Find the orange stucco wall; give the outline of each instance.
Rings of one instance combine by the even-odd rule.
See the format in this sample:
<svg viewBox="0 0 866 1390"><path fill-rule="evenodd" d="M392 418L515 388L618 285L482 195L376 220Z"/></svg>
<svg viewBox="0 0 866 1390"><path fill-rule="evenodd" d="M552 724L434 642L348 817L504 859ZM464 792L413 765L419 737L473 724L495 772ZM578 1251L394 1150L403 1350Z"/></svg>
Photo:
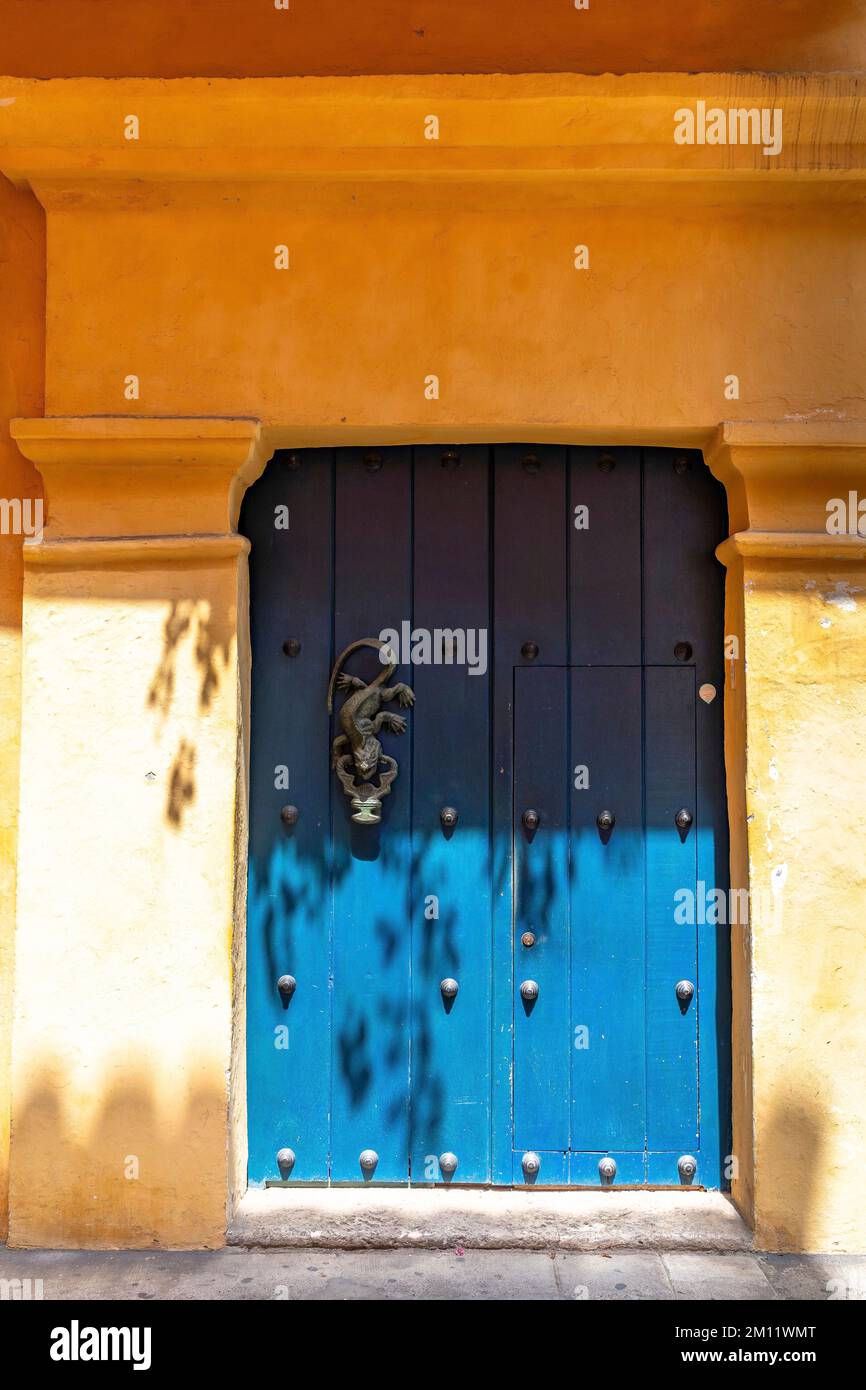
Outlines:
<svg viewBox="0 0 866 1390"><path fill-rule="evenodd" d="M1 71L22 75L264 76L356 73L734 71L825 71L861 69L866 61L866 43L859 0L730 0L723 4L676 0L591 0L587 9L577 10L572 0L313 0L292 0L280 11L271 0L49 0L4 0L0 3Z"/></svg>
<svg viewBox="0 0 866 1390"><path fill-rule="evenodd" d="M31 181L49 212L46 404L48 414L189 414L240 414L291 429L294 442L351 441L352 431L378 425L409 440L428 428L499 439L563 425L602 438L664 428L677 440L702 441L719 420L862 413L866 322L858 309L866 290L857 181L838 175L841 141L861 163L866 119L851 120L851 81L739 76L533 77L302 79L227 81L8 83L0 147L6 168ZM699 101L778 107L787 113L787 138L775 163L751 147L683 147L672 138L675 109ZM439 141L424 138L430 111L441 121ZM128 112L140 122L138 139L123 137ZM577 245L588 247L588 269L574 267ZM274 265L279 246L287 247L288 269ZM430 375L438 377L438 398L424 393Z"/></svg>
<svg viewBox="0 0 866 1390"><path fill-rule="evenodd" d="M862 207L829 205L801 211L794 240L788 208L696 210L652 208L516 208L494 194L461 206L431 207L422 190L410 190L399 213L382 190L331 193L305 188L302 203L288 186L237 203L206 192L178 211L176 189L163 186L146 198L132 190L111 207L58 209L49 251L48 413L185 414L192 400L200 413L255 415L267 424L291 426L295 443L387 422L409 438L430 427L519 437L563 420L600 435L661 427L703 435L719 419L782 418L789 412L862 412L866 266L860 250ZM280 242L290 246L291 269L275 271L272 249ZM590 246L590 271L575 271L573 248L579 242ZM723 383L730 372L740 376L740 400L726 400ZM431 372L439 377L439 400L425 399L424 381ZM139 399L124 399L127 374L140 377Z"/></svg>

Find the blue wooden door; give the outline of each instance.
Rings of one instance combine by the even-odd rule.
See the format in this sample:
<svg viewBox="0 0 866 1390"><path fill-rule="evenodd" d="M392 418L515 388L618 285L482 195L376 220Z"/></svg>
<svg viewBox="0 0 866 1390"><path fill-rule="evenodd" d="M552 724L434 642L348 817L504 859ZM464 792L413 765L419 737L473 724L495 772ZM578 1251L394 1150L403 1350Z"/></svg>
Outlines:
<svg viewBox="0 0 866 1390"><path fill-rule="evenodd" d="M249 1173L251 1183L723 1183L728 1130L727 928L706 925L702 896L728 884L722 749L722 575L712 550L726 532L723 494L696 455L626 449L607 452L555 446L427 447L278 453L245 501L241 527L251 540L252 704L247 962ZM339 654L362 638L387 641L393 652L388 705L375 701L380 770L398 766L372 820L357 819L357 771L348 753L341 777L332 767L331 744L343 727L339 705L383 673L380 652L361 646L346 658L334 717L327 712L328 682Z"/></svg>

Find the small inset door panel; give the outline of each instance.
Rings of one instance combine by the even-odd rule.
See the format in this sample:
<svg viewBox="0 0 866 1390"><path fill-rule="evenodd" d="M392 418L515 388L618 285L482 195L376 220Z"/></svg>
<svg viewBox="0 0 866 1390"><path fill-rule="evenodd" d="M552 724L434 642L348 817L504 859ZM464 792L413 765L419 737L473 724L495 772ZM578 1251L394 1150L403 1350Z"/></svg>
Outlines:
<svg viewBox="0 0 866 1390"><path fill-rule="evenodd" d="M644 1153L676 1149L679 1155L698 1145L697 1003L684 987L696 978L696 927L678 925L674 912L684 893L696 894L695 729L695 671L686 667L542 667L515 671L514 828L514 1150L572 1152L571 1181L586 1171L597 1181L599 1156L617 1153L619 1181L644 1181ZM641 1156L625 1165L632 1176L624 1176L622 1155Z"/></svg>

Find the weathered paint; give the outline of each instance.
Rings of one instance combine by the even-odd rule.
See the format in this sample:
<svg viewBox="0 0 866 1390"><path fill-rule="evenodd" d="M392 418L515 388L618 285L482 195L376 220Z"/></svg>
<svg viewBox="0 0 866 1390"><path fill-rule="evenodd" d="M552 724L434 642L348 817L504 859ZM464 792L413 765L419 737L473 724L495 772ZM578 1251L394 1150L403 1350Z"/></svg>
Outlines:
<svg viewBox="0 0 866 1390"><path fill-rule="evenodd" d="M740 1173L733 1190L741 1208L754 1223L759 1247L782 1251L863 1249L866 1235L860 1203L852 1198L859 1153L866 1139L861 1062L866 1036L860 1005L864 984L864 884L861 848L866 818L860 787L866 774L866 697L863 678L864 606L856 592L865 582L866 539L828 536L824 528L827 501L857 487L863 496L866 432L854 422L811 429L797 422L725 427L708 453L712 468L727 485L733 536L719 551L729 567L726 632L741 639L739 658L726 663L726 738L731 811L733 885L751 884L750 923L732 932L732 981L734 993L734 1150Z"/></svg>
<svg viewBox="0 0 866 1390"><path fill-rule="evenodd" d="M768 463L754 475L725 471L734 529L761 532L729 554L728 631L744 633L750 662L726 697L733 882L759 884L750 931L737 930L734 951L734 1193L767 1245L850 1248L866 1245L863 1204L847 1198L866 1135L858 1068L865 1044L854 975L862 940L862 888L855 876L863 834L855 800L840 819L832 789L864 776L862 681L852 675L860 613L815 599L863 573L863 550L824 533L824 499L864 485L862 250L863 137L850 117L859 89L857 78L657 77L642 79L463 79L361 79L352 84L354 137L347 142L340 84L2 83L1 167L35 188L49 215L47 411L116 416L247 414L265 419L272 444L515 439L707 445L719 419L770 421L758 452ZM56 854L74 855L81 884L96 882L121 828L98 819L108 838L89 837L75 778L45 767L34 720L52 719L52 746L84 779L89 711L141 700L120 635L107 662L103 628L80 627L69 700L57 702L68 676L49 641L56 608L88 592L89 556L70 548L66 573L34 577L24 687L34 756L23 763L27 874L51 878L39 845L47 815ZM133 1237L194 1244L219 1238L215 1198L201 1194L203 1171L228 1195L222 1123L189 1150L177 1137L135 1222L90 1120L71 1111L66 1136L72 1171L90 1175L58 1209L57 1172L23 1135L18 1196L25 1236L52 1244ZM48 486L67 536L172 531L173 487L133 486L141 461L121 448L116 470L60 468ZM686 150L680 165L669 137L672 109L700 97L726 104L794 104L800 122L775 169L750 150ZM222 1001L204 1088L191 1102L177 1061L159 1071L163 1104L200 1126L214 1096L222 1108L232 1014ZM68 966L98 963L92 998L121 1025L115 938L96 954L85 943L110 938L100 900L78 910L78 946L60 943ZM31 1031L16 1074L21 1101L42 1091L36 1030L56 1027L31 946L23 955ZM122 841L158 864L161 901L185 903L190 871L173 830L145 842ZM464 124L455 144L434 151L414 137L431 99ZM129 622L139 557L130 571L115 563L116 589L99 597L104 628ZM816 718L826 757L794 782L786 739ZM133 151L113 133L132 101L144 103L155 134ZM223 529L205 489L191 482L183 506L186 527ZM182 555L175 550L143 649L155 657ZM212 803L212 832L231 846L235 800ZM43 926L35 877L24 898L22 934ZM784 553L793 581L780 584L773 561L781 532L800 536ZM273 247L290 244L293 269L274 287ZM591 269L583 280L572 264L575 243L591 245ZM106 690L88 676L87 634L95 647ZM436 371L444 387L437 402L424 400L423 377ZM123 377L141 373L140 400L123 400ZM740 376L740 400L723 398L727 373ZM782 948L769 946L779 911L786 925ZM183 598L217 600L186 580ZM789 876L774 895L771 874L786 863ZM101 1086L102 1051L85 1073ZM173 482L190 476L181 446ZM157 928L143 911L134 923L144 934ZM225 931L225 905L207 919ZM577 101L588 120L567 125ZM231 146L243 112L244 147ZM792 892L809 868L806 898ZM818 469L819 494L802 483ZM836 1047L822 1033L832 1017Z"/></svg>

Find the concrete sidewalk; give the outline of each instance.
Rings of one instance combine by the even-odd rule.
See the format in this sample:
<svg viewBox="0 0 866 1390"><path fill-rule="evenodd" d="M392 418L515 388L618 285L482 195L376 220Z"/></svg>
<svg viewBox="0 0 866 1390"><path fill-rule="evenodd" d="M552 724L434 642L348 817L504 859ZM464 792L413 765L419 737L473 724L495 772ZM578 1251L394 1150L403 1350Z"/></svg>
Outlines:
<svg viewBox="0 0 866 1390"><path fill-rule="evenodd" d="M866 1297L866 1256L768 1256L748 1252L501 1250L295 1250L231 1248L212 1252L57 1252L0 1249L0 1298L27 1296L53 1300L577 1300L720 1300L751 1301L853 1299Z"/></svg>

